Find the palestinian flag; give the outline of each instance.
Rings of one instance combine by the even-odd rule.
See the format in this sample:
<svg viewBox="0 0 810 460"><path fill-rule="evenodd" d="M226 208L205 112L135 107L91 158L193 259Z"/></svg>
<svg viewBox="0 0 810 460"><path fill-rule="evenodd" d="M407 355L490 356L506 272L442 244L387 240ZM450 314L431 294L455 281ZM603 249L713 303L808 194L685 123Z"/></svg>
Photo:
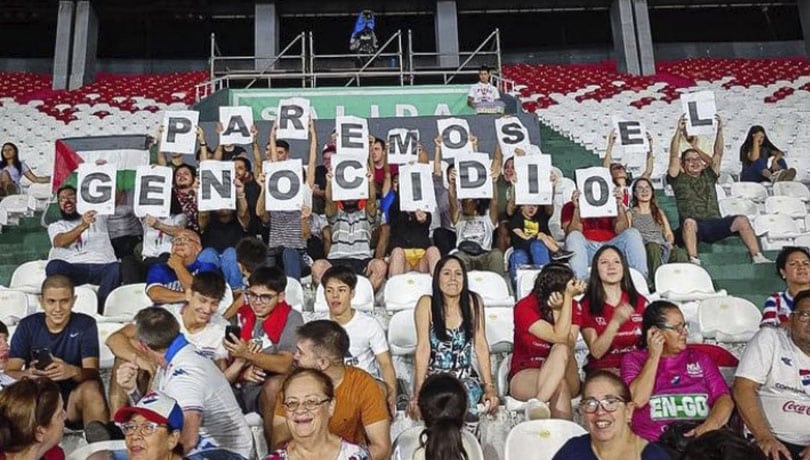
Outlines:
<svg viewBox="0 0 810 460"><path fill-rule="evenodd" d="M116 165L118 169L117 182L117 189L126 191L134 189L135 175L136 166L150 164L149 138L145 135L117 135L112 136L77 137L60 139L55 142L55 151L53 177L52 183L54 192L60 187L67 184L75 186L77 178L75 171L81 163L94 163L100 159Z"/></svg>

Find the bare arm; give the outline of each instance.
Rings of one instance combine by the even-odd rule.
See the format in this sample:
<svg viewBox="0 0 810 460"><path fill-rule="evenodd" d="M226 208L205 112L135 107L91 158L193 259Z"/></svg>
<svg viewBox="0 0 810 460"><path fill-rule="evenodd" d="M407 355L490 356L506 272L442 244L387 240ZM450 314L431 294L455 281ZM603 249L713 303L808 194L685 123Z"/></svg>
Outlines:
<svg viewBox="0 0 810 460"><path fill-rule="evenodd" d="M459 221L460 215L459 203L458 202L456 184L457 173L454 168L448 177L449 184L448 189L449 211L450 216L451 220L454 225Z"/></svg>
<svg viewBox="0 0 810 460"><path fill-rule="evenodd" d="M306 181L309 186L310 190L314 190L315 180L315 172L317 160L317 151L318 147L317 134L315 127L314 120L310 119L309 129L310 143L310 149L306 172Z"/></svg>
<svg viewBox="0 0 810 460"><path fill-rule="evenodd" d="M82 221L75 227L72 230L55 235L53 242L54 247L66 248L75 242L85 230L89 228L91 223L84 217L91 213L96 214L92 211L90 211L82 217Z"/></svg>
<svg viewBox="0 0 810 460"><path fill-rule="evenodd" d="M382 353L375 355L383 380L386 384L389 402L395 402L397 393L397 379L390 351L387 351ZM391 413L396 413L396 408L394 403L393 412Z"/></svg>
<svg viewBox="0 0 810 460"><path fill-rule="evenodd" d="M269 141L270 145L270 161L275 163L278 159L276 149L276 139L278 124L275 122L273 122L273 125L270 131L270 137Z"/></svg>
<svg viewBox="0 0 810 460"><path fill-rule="evenodd" d="M779 459L781 453L787 458L791 458L791 454L785 446L775 437L762 409L761 402L757 392L760 386L757 382L741 377L735 377L732 389L733 395L744 423L755 439L756 443L769 458L773 457Z"/></svg>
<svg viewBox="0 0 810 460"><path fill-rule="evenodd" d="M654 167L654 158L653 154L654 150L653 145L653 138L650 132L647 132L646 135L648 139L649 149L646 157L645 170L640 177L650 179L652 175Z"/></svg>
<svg viewBox="0 0 810 460"><path fill-rule="evenodd" d="M288 442L292 439L292 436L287 425L285 416L273 415L273 424L270 451L276 450L282 445Z"/></svg>
<svg viewBox="0 0 810 460"><path fill-rule="evenodd" d="M336 202L332 198L332 180L333 176L331 171L328 171L326 178L326 192L325 209L324 211L327 218L332 217L337 213L337 206Z"/></svg>
<svg viewBox="0 0 810 460"><path fill-rule="evenodd" d="M257 127L254 124L251 128L251 133L253 136L252 150L253 156L253 174L257 177L262 171L262 158L261 149L259 144L258 131Z"/></svg>
<svg viewBox="0 0 810 460"><path fill-rule="evenodd" d="M680 174L681 170L680 154L679 150L686 124L685 114L679 118L677 126L670 143L668 175L672 177L676 177Z"/></svg>
<svg viewBox="0 0 810 460"><path fill-rule="evenodd" d="M489 215L493 226L497 227L499 223L498 218L498 202L497 175L493 175L492 180L493 197L490 201L489 210Z"/></svg>
<svg viewBox="0 0 810 460"><path fill-rule="evenodd" d="M608 137L608 143L606 149L605 156L603 159L602 166L608 169L613 162L612 155L612 151L614 147L616 136L616 130L612 129Z"/></svg>
<svg viewBox="0 0 810 460"><path fill-rule="evenodd" d="M108 337L105 343L112 352L115 357L127 361L135 363L140 368L150 368L153 366L146 366L147 361L147 357L144 353L140 351L134 346L135 340L135 325L131 323L126 325Z"/></svg>
<svg viewBox="0 0 810 460"><path fill-rule="evenodd" d="M391 445L390 424L388 420L384 420L363 426L368 442L367 446L372 460L388 460L391 455Z"/></svg>
<svg viewBox="0 0 810 460"><path fill-rule="evenodd" d="M199 432L202 422L202 414L197 411L183 410L183 427L180 438L180 443L182 444L184 453L187 453L196 447L199 441Z"/></svg>
<svg viewBox="0 0 810 460"><path fill-rule="evenodd" d="M206 139L205 141L204 131L202 127L198 125L196 131L200 149L200 161L212 159L212 152L208 149ZM219 152L219 158L213 157L217 160L221 160L222 150L222 146L220 145L216 148Z"/></svg>
<svg viewBox="0 0 810 460"><path fill-rule="evenodd" d="M664 237L667 242L674 245L674 234L672 230L668 219L666 215L662 209L658 209L663 223L663 227Z"/></svg>
<svg viewBox="0 0 810 460"><path fill-rule="evenodd" d="M177 303L184 302L186 299L185 293L180 291L175 291L167 288L164 286L156 285L149 288L146 295L156 304Z"/></svg>
<svg viewBox="0 0 810 460"><path fill-rule="evenodd" d="M421 296L414 311L417 339L417 345L414 360L414 372L413 379L414 385L412 398L416 400L422 385L426 377L427 369L430 356L430 341L429 337L430 331L430 297L426 296Z"/></svg>
<svg viewBox="0 0 810 460"><path fill-rule="evenodd" d="M724 147L723 124L720 115L716 115L717 125L717 130L713 150L712 162L710 163L716 175L720 175L722 159L724 152Z"/></svg>
<svg viewBox="0 0 810 460"><path fill-rule="evenodd" d="M581 221L580 212L578 204L580 193L577 189L572 194L571 201L573 206L573 210L571 220L567 222L562 222L566 235L574 231L583 231L583 226Z"/></svg>
<svg viewBox="0 0 810 460"><path fill-rule="evenodd" d="M435 146L433 165L433 172L434 176L438 177L442 177L443 174L441 164L442 155L441 154L441 139L438 135L434 140L434 148Z"/></svg>
<svg viewBox="0 0 810 460"><path fill-rule="evenodd" d="M266 209L266 201L265 178L264 173L260 173L257 177L257 181L260 187L260 193L258 197L255 211L257 216L264 225L268 223L270 219L270 215Z"/></svg>
<svg viewBox="0 0 810 460"><path fill-rule="evenodd" d="M368 193L369 197L367 201L365 210L367 215L369 219L375 219L377 210L376 197L376 186L374 182L373 177L374 167L370 156L369 158L368 186L369 188Z"/></svg>

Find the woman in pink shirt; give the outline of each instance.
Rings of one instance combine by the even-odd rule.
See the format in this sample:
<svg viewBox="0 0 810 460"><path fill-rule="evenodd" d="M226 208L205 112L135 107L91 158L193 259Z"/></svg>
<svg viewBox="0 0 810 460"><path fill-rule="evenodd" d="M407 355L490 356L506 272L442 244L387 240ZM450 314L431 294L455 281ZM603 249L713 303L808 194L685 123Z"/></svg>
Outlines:
<svg viewBox="0 0 810 460"><path fill-rule="evenodd" d="M617 247L610 245L604 245L596 252L593 259L588 287L581 301L582 313L582 334L590 352L585 370L589 372L598 369L612 369L617 373L624 353L636 350L641 332L642 316L648 300L638 293L633 284L625 257Z"/></svg>
<svg viewBox="0 0 810 460"><path fill-rule="evenodd" d="M648 306L643 317L643 338L639 344L640 350L626 354L621 362L621 377L630 387L633 402L636 408L633 414L631 426L635 433L649 441L657 441L668 425L674 422L691 420L703 422L685 435L698 436L709 431L719 429L727 423L734 407L729 390L717 366L709 356L695 349L687 348L686 339L688 333L686 322L677 305L667 301L655 301Z"/></svg>

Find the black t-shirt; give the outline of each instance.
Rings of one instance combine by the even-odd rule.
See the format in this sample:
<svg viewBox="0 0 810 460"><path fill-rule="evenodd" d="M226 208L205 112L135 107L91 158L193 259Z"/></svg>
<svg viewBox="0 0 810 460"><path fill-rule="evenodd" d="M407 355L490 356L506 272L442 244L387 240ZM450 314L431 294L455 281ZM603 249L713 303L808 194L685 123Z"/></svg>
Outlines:
<svg viewBox="0 0 810 460"><path fill-rule="evenodd" d="M231 247L235 247L244 236L244 232L241 225L235 215L232 221L226 223L222 223L212 214L204 231L201 238L202 246L204 248L212 247L221 253L227 248Z"/></svg>
<svg viewBox="0 0 810 460"><path fill-rule="evenodd" d="M315 170L315 176L314 183L318 186L320 190L325 191L327 182L327 168L323 165L318 165ZM323 214L325 211L325 199L320 197L313 196L313 207L312 212L316 214Z"/></svg>
<svg viewBox="0 0 810 460"><path fill-rule="evenodd" d="M526 236L533 236L539 233L551 234L548 227L549 217L541 206L532 219L525 218L519 209L510 219L508 223L508 227L512 246L516 249L529 250L529 245L532 240L526 240L522 238L513 231L520 228Z"/></svg>
<svg viewBox="0 0 810 460"><path fill-rule="evenodd" d="M248 209L250 220L247 231L246 233L250 236L254 236L262 233L262 225L260 220L256 214L256 207L261 190L259 185L255 180L251 180L245 184L245 188L246 200L248 204Z"/></svg>
<svg viewBox="0 0 810 460"><path fill-rule="evenodd" d="M399 196L397 194L388 212L388 221L390 225L391 233L389 247L389 251L394 248L398 247L406 249L411 248L416 248L427 249L431 244L429 236L431 221L431 214L427 212L427 217L424 223L420 223L413 212L401 212Z"/></svg>
<svg viewBox="0 0 810 460"><path fill-rule="evenodd" d="M246 150L242 147L238 145L234 145L233 151L228 152L223 146L222 155L222 161L230 161L237 157L246 153Z"/></svg>

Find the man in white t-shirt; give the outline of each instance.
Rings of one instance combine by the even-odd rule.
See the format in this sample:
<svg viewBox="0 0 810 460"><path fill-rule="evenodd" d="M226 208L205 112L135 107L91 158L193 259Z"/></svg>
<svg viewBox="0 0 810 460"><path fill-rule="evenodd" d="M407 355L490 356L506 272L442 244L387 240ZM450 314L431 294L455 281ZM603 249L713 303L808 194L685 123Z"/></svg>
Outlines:
<svg viewBox="0 0 810 460"><path fill-rule="evenodd" d="M810 419L810 291L802 291L794 298L794 307L786 327L776 328L762 328L748 344L737 369L733 389L733 395L746 426L758 445L769 458L779 459L781 455L794 460L810 458L810 431L807 426Z"/></svg>
<svg viewBox="0 0 810 460"><path fill-rule="evenodd" d="M227 362L228 354L223 345L227 323L216 311L225 293L225 280L219 272L201 272L193 277L190 289L186 293L187 303L162 305L174 316L180 327L180 331L190 343L196 347L199 353L215 362L218 368L225 372L229 369ZM124 362L133 363L139 368L140 391L145 391L149 380L156 370L149 364L148 355L137 347L135 324L128 324L107 338L106 343L115 357L113 375ZM113 413L127 402L126 395L113 378L110 380L109 397ZM234 368L233 372L237 372L235 365L231 364Z"/></svg>
<svg viewBox="0 0 810 460"><path fill-rule="evenodd" d="M397 389L396 376L385 333L377 320L366 313L352 309L351 302L354 296L357 282L357 275L349 267L337 265L329 268L322 277L321 282L324 289L324 296L329 309L329 319L340 324L347 333L350 339L350 355L345 358L346 365L355 366L367 372L377 379L384 391L389 408L392 414L396 413L396 401Z"/></svg>
<svg viewBox="0 0 810 460"><path fill-rule="evenodd" d="M76 208L77 199L76 188L66 184L59 189L57 196L61 219L47 226L52 248L46 268L46 276L59 274L69 277L74 285L91 284L98 285L98 312L101 314L107 295L120 284L120 269L108 233L106 216L97 216L95 211L88 211L80 215Z"/></svg>
<svg viewBox="0 0 810 460"><path fill-rule="evenodd" d="M470 87L467 100L469 106L475 108L482 103L491 103L500 99L500 95L498 89L490 83L490 78L491 76L489 67L483 65L479 70L479 82Z"/></svg>
<svg viewBox="0 0 810 460"><path fill-rule="evenodd" d="M149 307L139 312L135 317L136 338L139 350L145 355L147 360L157 370L150 389L163 392L177 401L183 412L183 427L180 439L185 454L220 447L249 459L252 448L252 440L250 429L225 377L212 361L206 357L180 333L180 326L171 313L162 307ZM130 403L135 404L142 396L137 385L138 367L132 363L124 363L116 374L116 381L127 393Z"/></svg>

